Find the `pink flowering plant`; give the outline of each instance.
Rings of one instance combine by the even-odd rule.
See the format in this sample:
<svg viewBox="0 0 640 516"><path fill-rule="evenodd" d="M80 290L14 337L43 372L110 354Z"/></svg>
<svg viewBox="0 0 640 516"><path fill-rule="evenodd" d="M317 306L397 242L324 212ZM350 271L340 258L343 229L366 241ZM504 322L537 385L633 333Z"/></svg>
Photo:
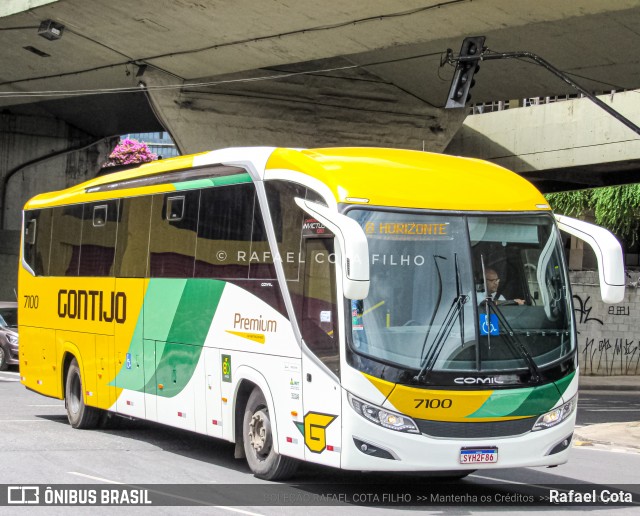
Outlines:
<svg viewBox="0 0 640 516"><path fill-rule="evenodd" d="M144 142L140 142L134 139L124 138L126 139L121 140L109 156L108 161L102 166L105 167L149 162L157 159L157 155L150 151L148 145Z"/></svg>

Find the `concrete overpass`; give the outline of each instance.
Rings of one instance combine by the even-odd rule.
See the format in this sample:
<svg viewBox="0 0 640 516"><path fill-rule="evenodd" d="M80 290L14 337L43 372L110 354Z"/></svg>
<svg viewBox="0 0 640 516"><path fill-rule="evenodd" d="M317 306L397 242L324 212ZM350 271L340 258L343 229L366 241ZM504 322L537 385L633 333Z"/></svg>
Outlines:
<svg viewBox="0 0 640 516"><path fill-rule="evenodd" d="M453 67L440 65L447 48L459 49L463 37L482 34L493 51L526 50L540 54L559 68L579 75L581 84L593 91L640 88L640 5L637 0L581 0L559 3L554 0L422 0L353 2L297 0L236 0L112 0L105 2L81 0L6 0L0 3L0 267L13 271L20 222L19 205L39 191L61 188L93 176L121 133L167 129L184 153L233 145L381 145L443 151L467 115L462 111L443 111ZM538 67L516 60L484 63L473 92L474 102L571 93L567 85ZM38 34L41 23L50 19L60 32L60 39L46 39Z"/></svg>
<svg viewBox="0 0 640 516"><path fill-rule="evenodd" d="M576 98L545 103L543 98L540 105L495 111L468 116L446 149L446 153L486 159L517 172L536 184L543 191L548 192L640 182L640 136L585 98ZM630 120L640 125L640 91L633 90L598 96L601 100Z"/></svg>

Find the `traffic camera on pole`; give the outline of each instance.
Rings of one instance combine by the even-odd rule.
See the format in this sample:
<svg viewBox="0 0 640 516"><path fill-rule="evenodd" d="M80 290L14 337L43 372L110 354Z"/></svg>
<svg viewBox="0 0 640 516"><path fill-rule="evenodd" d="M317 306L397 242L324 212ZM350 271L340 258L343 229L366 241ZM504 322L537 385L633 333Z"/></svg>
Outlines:
<svg viewBox="0 0 640 516"><path fill-rule="evenodd" d="M446 105L445 108L459 108L464 107L471 97L469 91L475 83L473 76L479 69L479 64L485 39L485 35L484 36L468 37L464 39L458 58L456 60L456 66Z"/></svg>

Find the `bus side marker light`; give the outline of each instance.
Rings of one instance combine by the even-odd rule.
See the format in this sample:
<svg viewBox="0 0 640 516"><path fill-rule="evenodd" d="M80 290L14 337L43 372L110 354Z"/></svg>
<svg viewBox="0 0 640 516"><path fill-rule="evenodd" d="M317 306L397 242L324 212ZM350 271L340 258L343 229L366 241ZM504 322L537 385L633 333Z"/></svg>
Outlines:
<svg viewBox="0 0 640 516"><path fill-rule="evenodd" d="M38 380L36 381L37 385L41 385L43 384L42 380Z"/></svg>
<svg viewBox="0 0 640 516"><path fill-rule="evenodd" d="M336 446L331 445L327 445L326 447L327 451L341 452L341 448Z"/></svg>
<svg viewBox="0 0 640 516"><path fill-rule="evenodd" d="M91 391L86 391L86 396L90 396L89 397L93 396L93 392Z"/></svg>
<svg viewBox="0 0 640 516"><path fill-rule="evenodd" d="M162 384L158 384L158 388L162 390L164 387L164 385Z"/></svg>
<svg viewBox="0 0 640 516"><path fill-rule="evenodd" d="M126 403L126 405L130 406L134 406L134 404L131 400L127 400Z"/></svg>
<svg viewBox="0 0 640 516"><path fill-rule="evenodd" d="M291 437L286 437L286 441L287 443L298 444L298 439Z"/></svg>
<svg viewBox="0 0 640 516"><path fill-rule="evenodd" d="M298 412L296 411L291 411L291 415L294 417L297 417L298 416Z"/></svg>
<svg viewBox="0 0 640 516"><path fill-rule="evenodd" d="M227 403L228 401L229 400L225 397L222 397L221 399L223 403Z"/></svg>
<svg viewBox="0 0 640 516"><path fill-rule="evenodd" d="M186 412L179 412L177 413L178 417L185 418L187 417Z"/></svg>
<svg viewBox="0 0 640 516"><path fill-rule="evenodd" d="M217 420L213 419L212 422L213 425L218 426L222 426L222 421Z"/></svg>

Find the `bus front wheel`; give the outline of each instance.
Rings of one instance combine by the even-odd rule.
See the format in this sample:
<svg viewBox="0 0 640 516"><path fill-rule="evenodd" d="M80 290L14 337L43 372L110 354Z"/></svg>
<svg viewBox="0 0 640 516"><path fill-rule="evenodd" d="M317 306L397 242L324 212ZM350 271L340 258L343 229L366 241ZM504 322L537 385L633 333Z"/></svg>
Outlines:
<svg viewBox="0 0 640 516"><path fill-rule="evenodd" d="M80 370L76 359L74 358L70 364L67 373L65 387L65 404L69 423L73 428L82 429L96 428L100 415L100 410L90 406L85 405L83 395L83 385Z"/></svg>
<svg viewBox="0 0 640 516"><path fill-rule="evenodd" d="M273 434L271 428L271 419L265 398L260 388L255 388L249 397L243 419L243 436L244 448L248 465L256 477L268 480L284 480L294 474L298 464L296 460L279 454L274 450L273 441Z"/></svg>

